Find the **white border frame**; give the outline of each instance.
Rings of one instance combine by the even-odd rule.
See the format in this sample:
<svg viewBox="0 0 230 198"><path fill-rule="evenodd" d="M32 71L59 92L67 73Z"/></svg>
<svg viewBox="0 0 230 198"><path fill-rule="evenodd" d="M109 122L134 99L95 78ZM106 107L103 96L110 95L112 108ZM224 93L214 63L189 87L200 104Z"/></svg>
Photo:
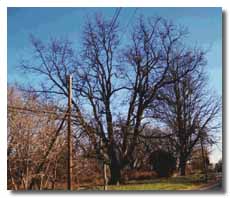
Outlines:
<svg viewBox="0 0 230 198"><path fill-rule="evenodd" d="M59 192L51 193L39 193L41 192L33 193L12 193L11 191L7 191L7 127L7 57L7 7L222 7L225 14L225 24L226 28L225 31L226 37L229 29L229 22L227 18L227 7L229 7L229 1L225 0L159 0L89 0L0 0L0 130L0 181L0 193L1 197L24 196L31 195L47 197L50 196L66 196L66 193ZM228 38L223 38L226 43L223 52L225 60L222 61L225 64L226 80L224 87L227 89L223 95L225 102L228 102L230 88L228 79L226 75L230 75L227 63L227 58L229 55L227 48L229 42ZM228 138L225 141L225 153L224 157L226 157L225 166L229 165L229 159L227 156L229 149L228 142L230 142L228 132L229 128L227 124L228 123L229 107L226 103L223 115L226 117L223 133L225 132L224 138ZM229 193L227 182L229 175L229 171L226 170L226 190L225 194L209 193L208 194L200 193L186 193L186 196L219 196L224 196L228 197ZM127 194L119 192L119 196L123 197L128 196L161 196L165 197L170 193L153 193L155 192L147 193L140 193L136 192ZM118 195L118 192L110 193L94 193L68 193L68 195L75 196L88 196L114 196ZM185 196L185 193L181 192L171 193L169 194L173 196Z"/></svg>

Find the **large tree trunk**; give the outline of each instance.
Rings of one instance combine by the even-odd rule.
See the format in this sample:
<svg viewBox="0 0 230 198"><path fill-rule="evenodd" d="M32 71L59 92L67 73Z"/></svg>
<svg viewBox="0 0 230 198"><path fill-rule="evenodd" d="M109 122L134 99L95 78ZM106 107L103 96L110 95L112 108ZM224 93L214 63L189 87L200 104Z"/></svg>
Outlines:
<svg viewBox="0 0 230 198"><path fill-rule="evenodd" d="M111 175L110 179L109 184L113 185L117 185L120 184L121 180L121 170L119 166L116 166L116 164L111 164L110 167L110 173Z"/></svg>
<svg viewBox="0 0 230 198"><path fill-rule="evenodd" d="M121 163L120 161L118 151L117 153L114 147L113 145L110 151L110 161L111 159L109 167L110 169L110 175L111 175L110 179L109 184L116 185L120 183L121 181Z"/></svg>
<svg viewBox="0 0 230 198"><path fill-rule="evenodd" d="M185 176L186 174L186 160L184 156L181 156L180 159L179 170L180 168L180 174L181 176Z"/></svg>

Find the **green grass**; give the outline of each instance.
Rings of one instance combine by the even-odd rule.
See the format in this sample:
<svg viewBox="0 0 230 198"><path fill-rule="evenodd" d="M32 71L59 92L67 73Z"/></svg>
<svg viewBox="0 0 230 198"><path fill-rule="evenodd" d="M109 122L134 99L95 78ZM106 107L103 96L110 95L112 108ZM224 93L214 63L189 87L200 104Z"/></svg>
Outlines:
<svg viewBox="0 0 230 198"><path fill-rule="evenodd" d="M109 186L108 190L193 190L198 188L199 186L198 184L194 184L190 183L182 184L176 183L178 184L170 183L166 183L160 182L162 183L146 184L139 184L127 185L113 186Z"/></svg>
<svg viewBox="0 0 230 198"><path fill-rule="evenodd" d="M118 186L114 185L108 186L108 190L116 190L120 191L127 190L131 191L134 190L194 190L198 189L204 184L202 179L202 175L198 174L197 175L193 175L181 177L182 176L177 177L157 179L151 180L131 181L130 180L127 184L123 184ZM103 188L101 187L96 187L98 188L94 188L94 190L103 190Z"/></svg>

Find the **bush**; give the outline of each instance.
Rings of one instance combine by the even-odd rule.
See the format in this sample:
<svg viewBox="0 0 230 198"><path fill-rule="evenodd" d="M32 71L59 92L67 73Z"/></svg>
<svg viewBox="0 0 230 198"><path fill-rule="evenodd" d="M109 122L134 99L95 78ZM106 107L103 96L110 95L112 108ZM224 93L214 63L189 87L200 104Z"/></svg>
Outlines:
<svg viewBox="0 0 230 198"><path fill-rule="evenodd" d="M154 151L151 155L150 160L153 170L157 173L159 177L168 177L172 175L174 170L176 169L176 159L172 153L162 150L157 150L159 151Z"/></svg>
<svg viewBox="0 0 230 198"><path fill-rule="evenodd" d="M222 172L222 160L219 160L217 164L216 162L215 169L215 171L218 172Z"/></svg>
<svg viewBox="0 0 230 198"><path fill-rule="evenodd" d="M157 173L153 171L139 170L135 170L136 169L132 170L129 170L125 171L124 176L123 174L124 180L128 181L131 180L144 180L153 179L157 177Z"/></svg>

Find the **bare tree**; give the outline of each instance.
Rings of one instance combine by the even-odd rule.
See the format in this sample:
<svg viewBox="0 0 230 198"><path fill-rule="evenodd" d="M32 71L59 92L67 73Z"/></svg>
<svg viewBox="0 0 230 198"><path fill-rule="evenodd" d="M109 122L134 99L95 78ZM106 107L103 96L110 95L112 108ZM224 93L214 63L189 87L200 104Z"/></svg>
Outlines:
<svg viewBox="0 0 230 198"><path fill-rule="evenodd" d="M176 143L176 149L179 156L179 167L181 175L185 175L186 163L191 156L194 147L201 142L213 142L215 135L214 133L219 125L217 118L221 106L218 97L213 97L207 91L206 83L208 82L204 71L204 67L206 64L204 51L198 50L194 50L186 53L183 59L176 59L170 71L172 76L171 77L175 79L188 68L196 68L191 72L189 72L180 79L174 82L173 84L165 86L158 94L157 108L153 109L152 112L155 117L156 118L165 123L170 127L174 136L174 140ZM178 69L178 65L184 66Z"/></svg>
<svg viewBox="0 0 230 198"><path fill-rule="evenodd" d="M161 18L150 19L146 22L144 18L140 18L130 35L131 39L126 42L127 46L122 50L123 45L119 42L119 27L117 22L106 20L99 16L95 16L95 20L86 22L84 30L81 48L77 53L81 54L77 57L75 52L70 42L61 40L52 40L49 44L45 45L39 40L32 37L32 42L35 53L34 59L30 62L25 61L21 64L25 71L40 75L46 79L46 83L41 84L41 90L35 91L52 96L59 96L60 99L68 97L66 78L67 74L73 74L73 110L72 115L76 115L73 121L75 142L83 136L87 146L81 143L83 152L86 146L89 155L93 155L98 159L102 160L109 165L111 178L110 183L114 184L119 182L121 178L121 170L130 162L132 154L138 144L138 138L144 135L143 130L148 125L152 118L146 114L149 109L154 109L155 101L158 101L159 93L165 86L171 85L195 69L196 65L184 68L184 64L187 64L192 57L190 51L186 50L183 44L183 40L186 33L185 29L174 25L166 20ZM178 75L174 76L172 65L179 62L177 69L181 71ZM118 120L123 120L122 125Z"/></svg>
<svg viewBox="0 0 230 198"><path fill-rule="evenodd" d="M54 114L34 113L32 110L46 109L48 112L55 109L51 104L40 103L36 94L24 94L14 87L10 87L8 90L8 147L7 151L8 159L8 187L15 190L20 189L42 189L46 188L53 175L51 171L55 165L54 161L57 159L59 154L65 145L65 139L59 128L62 124L62 129L64 129L64 122L60 122L60 117ZM32 111L27 111L28 109Z"/></svg>

